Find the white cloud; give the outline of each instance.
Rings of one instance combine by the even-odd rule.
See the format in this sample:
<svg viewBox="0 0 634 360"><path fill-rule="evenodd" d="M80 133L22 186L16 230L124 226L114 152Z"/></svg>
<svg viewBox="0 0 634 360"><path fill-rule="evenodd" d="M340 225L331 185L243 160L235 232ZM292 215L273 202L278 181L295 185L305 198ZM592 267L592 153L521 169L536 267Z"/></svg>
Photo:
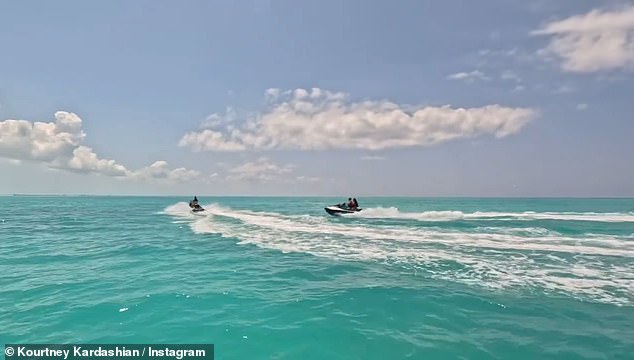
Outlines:
<svg viewBox="0 0 634 360"><path fill-rule="evenodd" d="M198 180L201 174L199 171L185 168L182 167L171 170L168 179L181 182L193 181Z"/></svg>
<svg viewBox="0 0 634 360"><path fill-rule="evenodd" d="M277 88L270 88L265 90L265 96L269 99L273 100L277 99L280 95L281 94L281 90Z"/></svg>
<svg viewBox="0 0 634 360"><path fill-rule="evenodd" d="M73 149L73 157L68 162L68 168L72 170L84 172L93 172L111 176L125 176L129 175L129 171L124 166L119 164L112 160L99 159L92 149L83 145Z"/></svg>
<svg viewBox="0 0 634 360"><path fill-rule="evenodd" d="M162 180L180 182L192 181L201 179L201 175L199 171L182 168L170 169L167 162L162 160L159 160L148 166L136 171L131 174L131 178L146 180Z"/></svg>
<svg viewBox="0 0 634 360"><path fill-rule="evenodd" d="M17 164L22 160L39 162L45 164L52 169L64 170L76 172L95 173L109 176L141 179L163 179L175 181L186 181L195 179L201 174L197 171L183 168L169 169L166 162L158 161L148 167L135 171L131 171L114 160L100 159L92 148L82 144L85 137L81 118L74 113L57 111L53 122L33 122L25 120L10 120L0 121L0 158L5 158Z"/></svg>
<svg viewBox="0 0 634 360"><path fill-rule="evenodd" d="M467 72L460 72L448 75L446 79L455 80L462 80L468 82L473 82L477 80L487 81L491 79L482 72L478 70L473 70L475 71Z"/></svg>
<svg viewBox="0 0 634 360"><path fill-rule="evenodd" d="M229 126L237 117L237 113L232 107L227 107L225 114L214 113L208 116L202 123L200 127L202 129L212 129L225 126Z"/></svg>
<svg viewBox="0 0 634 360"><path fill-rule="evenodd" d="M295 174L296 165L290 164L280 164L266 157L261 157L255 160L248 161L230 168L222 173L214 173L208 176L208 181L216 183L237 183L268 184L274 183L281 184L310 183L323 182L322 178Z"/></svg>
<svg viewBox="0 0 634 360"><path fill-rule="evenodd" d="M552 37L548 46L540 52L547 56L554 56L562 61L561 66L565 71L587 73L608 70L630 68L634 67L634 5L617 11L607 11L593 10L583 15L573 16L563 20L551 22L540 29L531 33L535 35L543 35Z"/></svg>
<svg viewBox="0 0 634 360"><path fill-rule="evenodd" d="M589 106L587 105L589 104L583 103L579 103L581 104L577 104L576 109L580 111L582 111L587 110Z"/></svg>
<svg viewBox="0 0 634 360"><path fill-rule="evenodd" d="M220 131L206 129L201 131L188 133L181 138L178 146L186 146L195 151L215 150L216 151L239 151L247 149L245 145L238 141L227 140L224 134Z"/></svg>
<svg viewBox="0 0 634 360"><path fill-rule="evenodd" d="M358 149L375 150L399 147L428 146L456 139L490 135L500 138L517 133L537 114L533 109L515 108L493 105L467 109L448 106L436 107L430 106L406 107L387 101L368 101L353 102L341 94L318 89L306 90L298 89L292 92L285 92L266 110L237 127L189 132L181 138L179 145L188 147L196 151L230 151L286 149L314 150L337 149Z"/></svg>
<svg viewBox="0 0 634 360"><path fill-rule="evenodd" d="M59 111L55 114L55 122L32 122L24 120L7 120L0 122L0 156L13 159L24 160L36 160L50 162L60 158L68 158L72 156L72 152L83 140L85 135L82 129L82 120L74 113Z"/></svg>
<svg viewBox="0 0 634 360"><path fill-rule="evenodd" d="M262 157L255 161L245 163L229 170L229 173L226 178L228 180L233 180L257 182L270 182L288 179L290 173L292 173L294 166L290 164L282 165L277 164L266 158Z"/></svg>
<svg viewBox="0 0 634 360"><path fill-rule="evenodd" d="M0 156L17 161L23 160L43 162L51 167L79 172L92 172L112 176L127 176L127 169L113 160L100 160L91 148L81 145L85 137L82 127L82 119L74 113L59 111L54 114L55 122L32 122L24 120L7 120L0 122Z"/></svg>

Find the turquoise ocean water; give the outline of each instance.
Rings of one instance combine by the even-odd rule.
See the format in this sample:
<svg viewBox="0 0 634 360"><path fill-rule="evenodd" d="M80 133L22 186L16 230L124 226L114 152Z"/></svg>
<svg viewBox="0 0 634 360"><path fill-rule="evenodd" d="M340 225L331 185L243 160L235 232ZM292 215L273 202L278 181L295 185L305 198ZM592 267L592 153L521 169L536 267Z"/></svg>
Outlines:
<svg viewBox="0 0 634 360"><path fill-rule="evenodd" d="M202 216L190 213L184 198L154 197L78 197L0 196L0 343L215 343L217 359L634 359L634 199L442 199L374 198L360 199L364 212L346 217L328 216L322 207L345 199L297 198L198 197L207 210Z"/></svg>

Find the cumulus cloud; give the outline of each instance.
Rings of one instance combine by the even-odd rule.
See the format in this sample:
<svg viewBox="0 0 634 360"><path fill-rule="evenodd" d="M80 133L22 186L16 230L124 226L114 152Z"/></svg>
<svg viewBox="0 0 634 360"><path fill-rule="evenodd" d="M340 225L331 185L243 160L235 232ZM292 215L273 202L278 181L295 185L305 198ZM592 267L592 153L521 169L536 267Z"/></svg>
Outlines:
<svg viewBox="0 0 634 360"><path fill-rule="evenodd" d="M73 157L68 162L68 168L75 171L100 173L105 175L114 176L125 176L129 175L129 171L124 166L119 164L112 160L99 159L92 149L89 147L81 145L73 150Z"/></svg>
<svg viewBox="0 0 634 360"><path fill-rule="evenodd" d="M246 146L241 142L227 139L223 132L209 129L205 129L197 132L191 132L184 135L179 142L179 146L185 146L189 147L195 151L215 150L216 151L238 151L245 150ZM239 134L239 132L233 132L233 134Z"/></svg>
<svg viewBox="0 0 634 360"><path fill-rule="evenodd" d="M297 167L292 164L281 164L266 157L261 157L255 160L250 160L232 167L228 165L228 169L220 173L213 173L207 177L208 182L221 183L239 183L262 184L268 184L275 183L279 184L314 183L323 181L322 178L296 174Z"/></svg>
<svg viewBox="0 0 634 360"><path fill-rule="evenodd" d="M211 129L223 126L231 126L231 123L237 119L238 115L236 111L231 107L227 107L226 112L223 114L215 113L208 116L202 123L200 127L202 129Z"/></svg>
<svg viewBox="0 0 634 360"><path fill-rule="evenodd" d="M20 160L36 160L50 162L62 158L70 158L74 149L83 141L85 134L82 129L82 120L74 113L59 111L55 114L55 122L32 122L24 120L6 120L0 122L0 156Z"/></svg>
<svg viewBox="0 0 634 360"><path fill-rule="evenodd" d="M91 172L104 174L110 176L125 176L129 173L126 168L112 160L99 159L91 148L81 145L85 137L82 127L82 119L74 113L59 111L54 114L55 121L51 122L32 122L25 120L7 120L0 122L0 156L14 160L40 161L47 164L51 167L79 172Z"/></svg>
<svg viewBox="0 0 634 360"><path fill-rule="evenodd" d="M468 82L473 82L478 80L487 81L491 79L482 72L478 70L473 70L475 71L467 72L460 72L448 75L446 79L453 80L462 80Z"/></svg>
<svg viewBox="0 0 634 360"><path fill-rule="evenodd" d="M270 88L266 90L265 89L265 94L266 98L272 100L276 99L280 96L281 92L281 90L277 88Z"/></svg>
<svg viewBox="0 0 634 360"><path fill-rule="evenodd" d="M491 105L475 108L456 108L449 106L436 107L432 106L406 107L387 101L351 101L343 94L318 89L285 91L273 91L268 89L268 96L277 96L268 109L237 126L208 129L187 133L181 139L178 145L188 147L195 151L228 151L290 149L311 150L342 149L356 149L377 150L396 147L429 146L456 139L487 135L501 138L518 132L537 114L533 109L505 107L498 105Z"/></svg>
<svg viewBox="0 0 634 360"><path fill-rule="evenodd" d="M100 159L91 147L83 145L85 134L82 128L82 119L74 113L59 111L54 116L55 120L51 122L33 122L25 120L5 120L0 122L0 157L5 158L13 162L32 161L43 163L51 168L76 172L95 173L108 176L141 179L162 179L174 181L186 181L194 179L201 175L198 171L182 168L170 169L165 161L158 161L148 167L135 171L128 170L125 166L118 163L114 160Z"/></svg>
<svg viewBox="0 0 634 360"><path fill-rule="evenodd" d="M548 23L540 29L533 31L533 35L551 36L549 45L540 52L547 56L553 56L561 60L561 66L565 71L585 73L626 68L630 69L634 68L634 5L617 11L609 11L593 10L585 14L573 16L565 19Z"/></svg>
<svg viewBox="0 0 634 360"><path fill-rule="evenodd" d="M293 172L294 166L290 164L282 165L276 163L264 157L263 157L253 161L244 163L229 170L229 174L225 177L229 180L247 181L254 182L270 182L278 180L288 179L288 175Z"/></svg>
<svg viewBox="0 0 634 360"><path fill-rule="evenodd" d="M166 161L160 160L148 166L134 172L130 174L132 178L146 180L163 180L179 182L185 182L200 179L201 173L196 170L191 170L181 167L182 168L171 169Z"/></svg>

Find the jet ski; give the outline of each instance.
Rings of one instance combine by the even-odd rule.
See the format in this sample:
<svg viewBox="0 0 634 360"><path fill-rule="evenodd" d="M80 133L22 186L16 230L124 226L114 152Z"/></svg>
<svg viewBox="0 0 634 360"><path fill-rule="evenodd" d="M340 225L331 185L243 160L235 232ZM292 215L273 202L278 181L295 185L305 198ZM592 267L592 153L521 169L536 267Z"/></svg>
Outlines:
<svg viewBox="0 0 634 360"><path fill-rule="evenodd" d="M196 196L195 195L194 199L189 202L189 206L192 210L191 211L195 213L205 211L205 209L198 204L198 200Z"/></svg>
<svg viewBox="0 0 634 360"><path fill-rule="evenodd" d="M332 205L324 208L327 213L331 215L335 215L349 214L359 212L362 210L361 208L353 209L348 208L345 204L338 204L336 205Z"/></svg>

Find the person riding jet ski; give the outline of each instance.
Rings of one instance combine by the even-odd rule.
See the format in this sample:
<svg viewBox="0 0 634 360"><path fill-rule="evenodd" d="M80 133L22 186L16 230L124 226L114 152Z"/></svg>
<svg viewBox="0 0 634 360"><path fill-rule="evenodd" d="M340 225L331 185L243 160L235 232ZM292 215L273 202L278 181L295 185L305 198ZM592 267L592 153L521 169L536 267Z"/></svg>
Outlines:
<svg viewBox="0 0 634 360"><path fill-rule="evenodd" d="M200 211L205 210L199 205L198 200L196 196L194 196L194 199L189 202L190 209L191 207L193 211Z"/></svg>
<svg viewBox="0 0 634 360"><path fill-rule="evenodd" d="M346 202L334 205L329 206L324 208L327 213L331 215L335 215L344 214L354 213L363 210L359 206L359 204L356 198L349 198L347 204Z"/></svg>

